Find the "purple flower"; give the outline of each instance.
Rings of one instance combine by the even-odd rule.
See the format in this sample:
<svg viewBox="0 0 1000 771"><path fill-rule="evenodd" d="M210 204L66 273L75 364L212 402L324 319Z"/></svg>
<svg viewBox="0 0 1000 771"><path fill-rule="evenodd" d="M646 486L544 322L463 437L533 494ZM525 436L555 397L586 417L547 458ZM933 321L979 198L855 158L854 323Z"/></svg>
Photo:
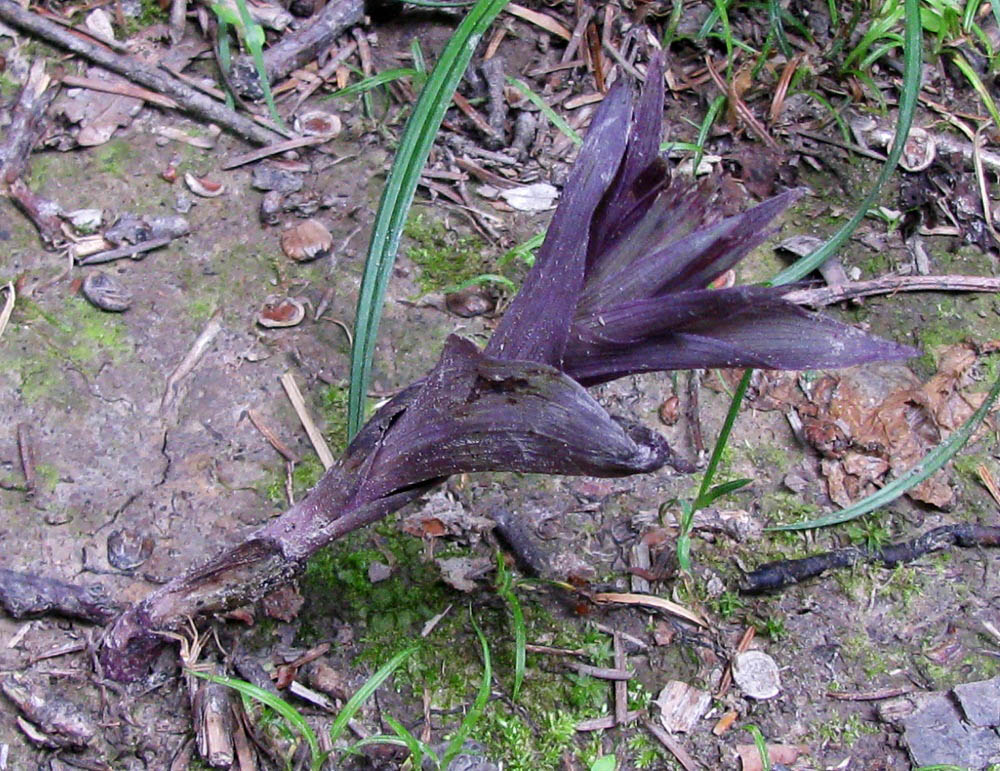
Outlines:
<svg viewBox="0 0 1000 771"><path fill-rule="evenodd" d="M873 337L850 326L808 311L782 298L788 287L745 286L713 290L705 288L773 233L768 224L804 191L790 190L736 216L720 220L712 210L712 185L671 180L658 154L663 106L662 67L658 56L649 65L645 88L634 113L626 87L617 86L606 96L594 118L535 265L486 349L492 356L548 362L587 387L638 372L715 367L790 369L838 367L917 356L917 350Z"/></svg>
<svg viewBox="0 0 1000 771"><path fill-rule="evenodd" d="M123 613L106 633L101 654L106 673L119 680L140 677L163 640L154 630L177 629L190 617L232 608L257 598L301 572L310 554L339 537L397 510L451 474L492 470L618 476L653 471L674 460L665 441L649 429L610 415L584 388L633 373L694 367L747 366L791 369L838 366L912 356L916 351L863 334L849 326L806 312L784 299L782 288L753 287L711 290L704 288L766 238L770 221L800 193L791 190L736 217L719 220L711 212L709 188L670 181L658 156L662 110L662 71L655 58L634 116L628 89L615 86L598 109L534 267L485 350L452 335L435 367L380 408L306 498L206 564L172 580Z"/></svg>

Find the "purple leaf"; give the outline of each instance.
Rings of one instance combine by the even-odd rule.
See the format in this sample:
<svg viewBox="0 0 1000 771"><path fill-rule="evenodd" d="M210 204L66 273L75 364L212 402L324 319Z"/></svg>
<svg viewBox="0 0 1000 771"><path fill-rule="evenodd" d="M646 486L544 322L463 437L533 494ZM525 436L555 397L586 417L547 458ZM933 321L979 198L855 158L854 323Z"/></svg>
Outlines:
<svg viewBox="0 0 1000 771"><path fill-rule="evenodd" d="M451 336L438 364L425 380L421 388L386 431L373 454L357 497L369 501L439 477L468 472L497 470L575 475L620 476L654 470L670 460L670 453L665 441L650 431L617 423L578 383L552 367L539 363L494 359L463 338Z"/></svg>

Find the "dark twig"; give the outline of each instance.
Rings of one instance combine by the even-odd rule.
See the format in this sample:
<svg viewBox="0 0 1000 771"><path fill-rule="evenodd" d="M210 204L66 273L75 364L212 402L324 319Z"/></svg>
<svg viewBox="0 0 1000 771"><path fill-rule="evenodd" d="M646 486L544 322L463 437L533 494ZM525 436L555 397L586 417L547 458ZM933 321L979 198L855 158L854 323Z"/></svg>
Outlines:
<svg viewBox="0 0 1000 771"><path fill-rule="evenodd" d="M915 560L926 554L952 546L971 547L1000 547L1000 526L986 526L966 524L956 524L935 528L910 541L889 545L881 549L871 549L856 547L843 548L800 559L777 561L765 564L747 575L740 588L743 593L752 594L778 589L817 576L830 569L852 566L859 563L879 562L888 567Z"/></svg>
<svg viewBox="0 0 1000 771"><path fill-rule="evenodd" d="M294 33L284 35L281 40L268 48L263 55L266 73L271 83L280 80L296 69L312 61L325 50L346 30L362 21L364 14L364 0L331 0L309 25ZM251 56L242 56L234 59L231 75L232 83L242 94L254 98L262 98L263 92L259 83L259 76Z"/></svg>
<svg viewBox="0 0 1000 771"><path fill-rule="evenodd" d="M30 428L27 423L20 423L17 427L17 436L18 448L24 476L27 494L30 498L35 493L36 476L33 444L31 439Z"/></svg>
<svg viewBox="0 0 1000 771"><path fill-rule="evenodd" d="M20 618L48 613L53 613L98 624L107 624L119 611L105 596L102 587L94 585L82 587L57 580L45 578L0 568L0 604L11 617Z"/></svg>
<svg viewBox="0 0 1000 771"><path fill-rule="evenodd" d="M252 121L236 113L164 72L151 68L134 57L117 54L77 36L55 23L36 14L23 9L14 0L0 0L0 20L8 24L74 53L145 87L174 99L186 110L199 117L218 124L249 141L262 145L281 140L280 136L259 126Z"/></svg>

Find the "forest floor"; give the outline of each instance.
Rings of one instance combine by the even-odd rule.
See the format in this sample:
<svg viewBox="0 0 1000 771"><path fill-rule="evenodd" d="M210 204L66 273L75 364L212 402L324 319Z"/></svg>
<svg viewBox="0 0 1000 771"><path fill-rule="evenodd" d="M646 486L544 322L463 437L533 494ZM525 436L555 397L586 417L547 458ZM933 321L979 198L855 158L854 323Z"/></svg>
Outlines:
<svg viewBox="0 0 1000 771"><path fill-rule="evenodd" d="M918 360L832 372L756 373L717 478L753 480L696 518L692 575L678 577L673 559L680 502L694 497L700 477L669 471L616 480L495 474L456 477L432 496L321 551L295 586L255 606L199 625L210 632L198 662L249 680L253 671L306 685L335 705L395 654L413 644L418 649L355 718L360 732L389 734L388 715L434 744L449 736L473 702L483 676L482 650L472 622L483 628L492 657L491 699L470 733L485 769L589 769L601 755L616 755L618 768L754 768L749 724L795 769L907 769L932 762L976 769L1000 762L998 735L952 705L937 721L966 755L933 756L914 712L938 693L1000 676L1000 558L996 550L950 547L893 568L863 563L760 596L740 593L743 574L760 564L850 545L882 547L942 525L999 522L988 486L1000 473L996 431L989 420L953 462L917 492L846 526L796 532L763 530L825 514L872 491L941 442L967 418L997 377L1000 307L995 294L925 292L866 298L825 311L924 353ZM338 135L294 154L221 168L254 146L172 110L63 84L23 179L31 191L65 211L100 209L96 233L127 217L184 216L191 230L160 249L96 266L73 260L69 237L51 249L11 199L0 199L0 284L15 286L17 299L0 341L0 568L102 588L122 608L280 513L317 481L323 467L279 379L289 372L334 453L345 446L350 334L371 223L416 88L403 81L329 101L321 88L301 106L337 116ZM492 144L461 109L450 110L415 203L389 288L374 366L373 403L426 373L452 331L484 342L511 294L504 283L480 284L456 298L449 288L485 273L521 281L524 261L502 256L544 229L551 211L520 211L469 169L516 187L542 181L562 186L574 145L507 85L511 111ZM739 209L790 186L812 191L780 219L780 229L736 270L738 284L766 280L794 258L778 246L795 237L827 238L856 210L882 162L844 148L895 124L894 60L871 66L891 104L882 108L860 80L836 79L820 53L837 32L812 25L813 41L788 36L810 60L778 114L765 120L772 147L724 111L706 136L703 171L724 178L722 206ZM190 691L173 643L147 679L126 688L103 678L93 663L100 627L50 615L20 620L0 613L0 682L26 677L42 703L67 699L97 730L85 743L27 736L32 714L0 697L0 769L171 769L209 767L194 749ZM837 259L850 281L898 274L995 276L998 253L982 212L974 164L941 148L929 168L898 173ZM559 29L519 13L503 13L474 56L474 69L492 44L504 74L522 78L574 127L583 130L597 98L592 52L575 67L558 69L581 3L529 4ZM679 454L704 467L740 372L710 371L633 377L594 390L604 405L661 431ZM337 43L363 47L343 60L373 73L412 65L415 40L432 64L456 24L448 13L412 10L365 22ZM671 41L664 139L694 145L709 105L720 92L704 72L704 55L726 56L720 40L696 40L696 29ZM515 624L496 582L496 517L514 515L529 523L541 546L541 577L511 566L529 643L524 684L514 700ZM304 745L272 712L247 703L239 732L253 757L230 760L234 768L308 767ZM53 78L97 73L33 36L0 27L4 123L32 62L42 59ZM919 108L915 125L972 147L942 116L970 124L982 110L967 83L931 58L923 89L945 108ZM668 19L596 8L594 33L641 65ZM769 699L721 686L741 641L777 663L781 690ZM333 247L315 262L289 259L281 235L308 215L329 229ZM697 627L640 604L590 604L593 591L652 593L702 613L709 626ZM734 96L764 119L786 60L771 58ZM268 226L260 221L263 166L300 185ZM84 297L82 283L100 270L131 297L125 312L104 311ZM373 745L326 767L397 768L406 757L400 748ZM306 317L294 327L264 327L259 314L286 301L303 304ZM539 131L520 155L509 147L518 111L536 115ZM616 684L602 675L621 664L634 674L616 697L639 715L615 726ZM337 713L281 691L322 735ZM691 717L690 725L665 734L684 762L652 732L675 711ZM847 142L813 94L824 93L855 131ZM907 440L874 450L863 438L875 423ZM485 85L469 77L459 89L486 116ZM731 19L743 40L754 42L757 9ZM184 174L225 186L215 198L196 194ZM708 16L712 3L686 5L682 28ZM277 105L283 113L310 80L302 74ZM610 76L629 77L607 53L597 63ZM183 43L196 48L204 39L192 16ZM189 70L211 75L215 62L202 56ZM171 46L132 28L145 47ZM107 141L84 144L80 135L103 131ZM839 448L814 433L839 430ZM286 463L265 430L297 460ZM607 729L587 730L586 722L608 717ZM200 335L204 346L178 372Z"/></svg>

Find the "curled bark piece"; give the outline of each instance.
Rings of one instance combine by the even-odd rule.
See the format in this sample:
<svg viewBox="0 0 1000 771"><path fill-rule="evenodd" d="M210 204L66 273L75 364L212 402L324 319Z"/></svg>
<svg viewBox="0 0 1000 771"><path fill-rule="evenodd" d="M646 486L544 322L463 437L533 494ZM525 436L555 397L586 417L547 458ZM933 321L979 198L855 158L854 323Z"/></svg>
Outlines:
<svg viewBox="0 0 1000 771"><path fill-rule="evenodd" d="M744 594L755 594L784 587L820 575L830 569L852 566L861 562L880 562L887 567L914 560L928 553L952 546L971 547L1000 547L1000 527L965 524L957 524L934 528L916 539L891 545L875 550L857 547L839 549L800 559L775 561L761 566L747 575L740 588Z"/></svg>
<svg viewBox="0 0 1000 771"><path fill-rule="evenodd" d="M98 624L107 624L119 610L104 594L103 588L96 586L81 587L64 582L0 568L0 603L11 617L20 618L47 613L53 613Z"/></svg>
<svg viewBox="0 0 1000 771"><path fill-rule="evenodd" d="M95 721L75 704L64 697L55 689L45 685L40 681L19 673L11 673L0 682L0 688L6 697L12 701L29 721L45 734L38 739L59 747L73 747L78 748L86 746L97 733Z"/></svg>
<svg viewBox="0 0 1000 771"><path fill-rule="evenodd" d="M337 0L328 3L312 23L292 34L285 34L279 42L269 47L263 54L266 73L271 83L280 80L296 69L306 65L331 46L338 36L350 27L360 23L364 16L364 0ZM234 59L230 79L234 87L244 96L255 99L263 98L263 94L255 64L250 56L241 56Z"/></svg>
<svg viewBox="0 0 1000 771"><path fill-rule="evenodd" d="M49 89L50 78L45 72L43 61L39 60L32 64L27 80L20 93L11 113L11 122L5 129L4 137L0 145L0 185L6 186L25 173L32 148L39 139L44 128L43 121L46 110L58 93L58 88Z"/></svg>

